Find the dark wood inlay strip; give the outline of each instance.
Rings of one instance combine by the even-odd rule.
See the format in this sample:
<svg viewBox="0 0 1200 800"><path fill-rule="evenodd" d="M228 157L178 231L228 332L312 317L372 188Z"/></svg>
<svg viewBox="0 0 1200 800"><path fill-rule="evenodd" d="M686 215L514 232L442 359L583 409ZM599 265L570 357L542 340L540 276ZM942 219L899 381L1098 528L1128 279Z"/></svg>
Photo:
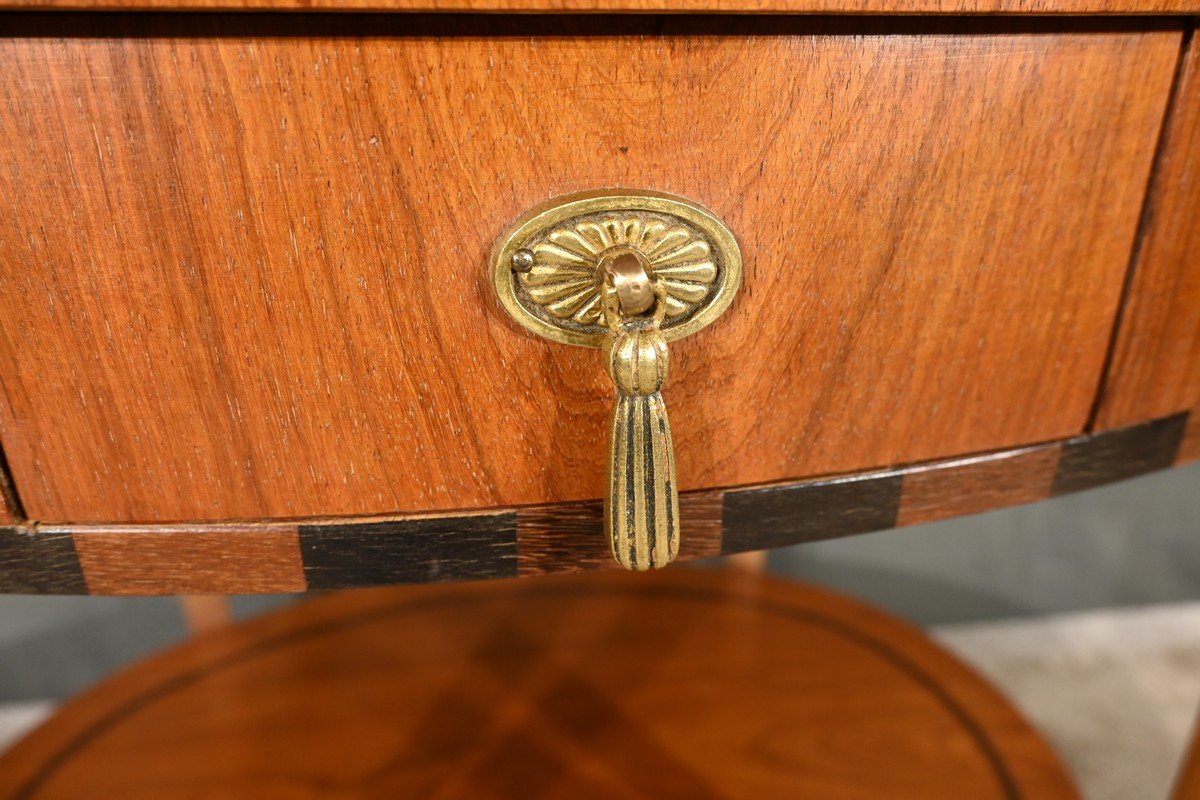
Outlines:
<svg viewBox="0 0 1200 800"><path fill-rule="evenodd" d="M0 446L0 523L19 523L26 519L25 514L14 484L3 448Z"/></svg>
<svg viewBox="0 0 1200 800"><path fill-rule="evenodd" d="M1051 497L1095 487L1169 467L1174 463L1189 416L1186 412L1138 425L1070 439L1064 445L1052 486Z"/></svg>
<svg viewBox="0 0 1200 800"><path fill-rule="evenodd" d="M680 509L682 539L678 558L685 559L714 557L721 555L723 536L724 491L699 491L681 494Z"/></svg>
<svg viewBox="0 0 1200 800"><path fill-rule="evenodd" d="M298 529L305 578L310 589L328 589L395 584L517 577L517 514L513 512L449 517L426 517L369 523L300 525Z"/></svg>
<svg viewBox="0 0 1200 800"><path fill-rule="evenodd" d="M897 470L837 478L826 481L779 485L753 489L726 491L724 499L724 532L722 546L723 554L771 548L886 529L895 526L901 491L902 473Z"/></svg>
<svg viewBox="0 0 1200 800"><path fill-rule="evenodd" d="M62 533L34 533L24 528L0 527L0 593L77 594L84 594L88 592L71 535Z"/></svg>
<svg viewBox="0 0 1200 800"><path fill-rule="evenodd" d="M172 529L145 531L131 525L74 533L74 542L89 593L110 595L171 593L178 594L282 593L303 592L307 588L296 527L247 525L203 530Z"/></svg>
<svg viewBox="0 0 1200 800"><path fill-rule="evenodd" d="M1111 364L1100 387L1098 413L1093 428L1108 429L1134 424L1191 408L1200 402L1200 263L1200 179L1200 45L1193 20L1187 25L1163 122L1160 127L1154 167L1145 196L1137 243L1128 270L1125 298L1115 325Z"/></svg>

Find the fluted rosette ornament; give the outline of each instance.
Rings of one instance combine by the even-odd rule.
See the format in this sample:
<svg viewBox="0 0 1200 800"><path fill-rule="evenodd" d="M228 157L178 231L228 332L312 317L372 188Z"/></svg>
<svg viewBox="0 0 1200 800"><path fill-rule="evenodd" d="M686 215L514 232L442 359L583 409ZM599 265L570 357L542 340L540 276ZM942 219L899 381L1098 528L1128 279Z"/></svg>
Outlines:
<svg viewBox="0 0 1200 800"><path fill-rule="evenodd" d="M645 258L647 275L665 292L664 309L666 318L675 319L691 313L707 298L718 273L709 244L700 233L686 226L627 213L587 219L553 229L530 249L534 257L529 272L520 273L519 280L531 300L557 319L568 319L582 326L602 324L601 294L596 266L606 252L621 249L635 251Z"/></svg>
<svg viewBox="0 0 1200 800"><path fill-rule="evenodd" d="M605 528L615 559L627 568L640 570L664 566L678 554L681 534L673 441L661 390L669 374L668 342L705 327L728 307L741 280L741 254L731 233L712 213L682 198L651 192L593 192L558 199L520 217L497 243L492 256L493 280L502 304L521 325L554 341L603 348L606 369L618 393L607 435Z"/></svg>

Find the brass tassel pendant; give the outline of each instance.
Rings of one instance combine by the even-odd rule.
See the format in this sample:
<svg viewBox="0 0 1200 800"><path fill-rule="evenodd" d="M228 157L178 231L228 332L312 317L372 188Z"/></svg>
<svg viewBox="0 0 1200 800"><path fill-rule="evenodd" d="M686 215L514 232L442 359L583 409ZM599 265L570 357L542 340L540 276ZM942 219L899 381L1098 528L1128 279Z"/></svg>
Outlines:
<svg viewBox="0 0 1200 800"><path fill-rule="evenodd" d="M619 393L609 424L605 516L605 527L614 557L627 569L642 570L662 567L674 560L679 548L679 503L675 472L673 444L665 405L660 390L667 376L669 361L666 343L657 329L617 333L608 352L608 370Z"/></svg>
<svg viewBox="0 0 1200 800"><path fill-rule="evenodd" d="M617 394L607 430L604 527L615 560L629 570L661 568L678 556L682 535L672 434L661 390L668 377L668 343L697 331L714 321L728 308L741 282L742 264L739 247L730 230L709 211L687 199L651 190L593 190L557 198L520 216L497 241L491 256L492 281L503 306L522 327L556 342L600 348Z"/></svg>

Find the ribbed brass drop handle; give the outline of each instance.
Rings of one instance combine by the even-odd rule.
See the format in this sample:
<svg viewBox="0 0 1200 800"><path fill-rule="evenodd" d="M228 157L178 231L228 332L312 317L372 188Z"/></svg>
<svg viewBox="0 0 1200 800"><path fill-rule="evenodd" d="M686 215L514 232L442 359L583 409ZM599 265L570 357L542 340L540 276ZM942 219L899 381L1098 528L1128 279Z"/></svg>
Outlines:
<svg viewBox="0 0 1200 800"><path fill-rule="evenodd" d="M647 322L634 320L632 330L626 330L620 303L606 303L606 313L615 315L613 336L604 349L608 372L619 394L609 422L605 504L605 529L615 559L627 569L640 570L663 567L674 559L679 549L679 505L672 436L661 389L669 373L668 345L659 328L666 296L660 287L656 293L660 311Z"/></svg>
<svg viewBox="0 0 1200 800"><path fill-rule="evenodd" d="M716 319L729 305L741 281L741 254L731 233L713 214L686 199L659 193L621 190L589 192L560 198L521 216L497 242L491 257L494 286L505 309L525 328L557 342L601 348L617 394L607 433L604 526L615 559L627 569L643 570L665 566L678 555L682 536L673 439L661 390L669 374L668 342L697 331Z"/></svg>

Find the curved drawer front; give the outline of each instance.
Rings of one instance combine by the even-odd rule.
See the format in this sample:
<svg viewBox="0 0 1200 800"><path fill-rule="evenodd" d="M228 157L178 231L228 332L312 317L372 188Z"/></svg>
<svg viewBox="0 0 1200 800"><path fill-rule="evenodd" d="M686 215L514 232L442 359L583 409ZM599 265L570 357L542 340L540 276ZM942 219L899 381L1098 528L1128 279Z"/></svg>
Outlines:
<svg viewBox="0 0 1200 800"><path fill-rule="evenodd" d="M666 389L684 491L854 470L1060 438L1081 432L1096 393L1181 38L1175 30L1104 31L1055 22L1015 25L755 21L356 19L22 19L0 44L0 194L21 199L0 221L0 311L8 321L0 346L2 440L28 517L46 521L154 521L369 514L571 501L603 494L603 433L612 393L594 352L532 338L506 316L490 290L486 259L493 240L518 213L559 194L614 185L675 192L708 206L737 236L746 262L742 292L717 324L672 346L672 382Z"/></svg>

